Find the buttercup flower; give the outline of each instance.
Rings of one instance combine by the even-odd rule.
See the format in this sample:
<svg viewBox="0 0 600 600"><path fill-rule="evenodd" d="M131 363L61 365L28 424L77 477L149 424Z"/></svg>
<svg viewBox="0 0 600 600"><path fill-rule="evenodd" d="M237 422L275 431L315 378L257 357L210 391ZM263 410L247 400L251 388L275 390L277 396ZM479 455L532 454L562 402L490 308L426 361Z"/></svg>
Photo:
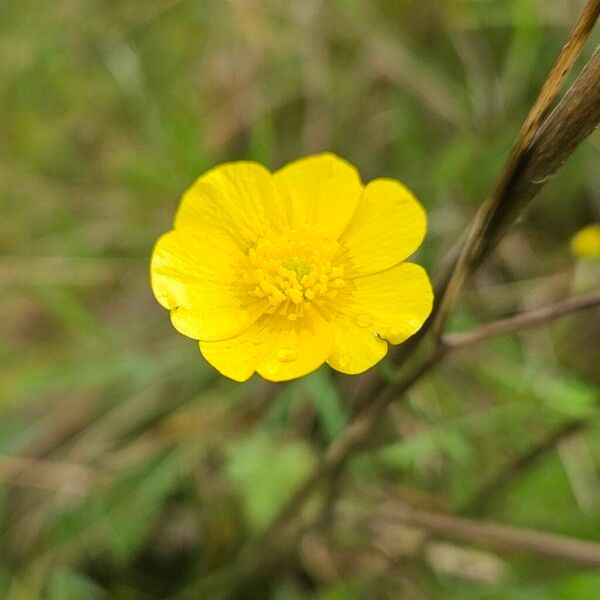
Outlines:
<svg viewBox="0 0 600 600"><path fill-rule="evenodd" d="M600 257L600 223L595 223L585 227L577 232L573 237L571 241L571 249L574 254L580 257L586 258L591 257Z"/></svg>
<svg viewBox="0 0 600 600"><path fill-rule="evenodd" d="M326 362L337 371L353 375L367 370L386 355L388 343L399 344L419 330L431 311L433 294L425 269L415 264L402 262L420 246L426 230L426 213L408 189L393 179L377 179L363 186L356 168L329 152L297 160L273 173L255 162L238 162L221 165L204 174L185 192L175 218L174 229L162 236L155 246L151 262L152 289L159 302L171 312L172 325L183 334L198 340L204 358L224 375L243 382L257 372L266 379L279 382L306 375Z"/></svg>

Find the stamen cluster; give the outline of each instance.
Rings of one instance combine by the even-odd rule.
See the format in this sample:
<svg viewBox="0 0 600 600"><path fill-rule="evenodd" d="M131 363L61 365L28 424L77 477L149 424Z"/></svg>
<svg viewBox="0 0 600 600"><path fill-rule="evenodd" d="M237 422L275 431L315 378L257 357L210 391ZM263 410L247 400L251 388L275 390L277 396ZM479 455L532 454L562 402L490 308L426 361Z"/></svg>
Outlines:
<svg viewBox="0 0 600 600"><path fill-rule="evenodd" d="M328 299L334 298L338 289L344 287L343 268L332 265L331 258L339 248L339 244L307 228L290 229L284 233L260 239L247 253L252 268L245 278L253 287L252 294L259 298L267 298L269 303L268 313L282 315L293 321L303 316L314 305L320 306Z"/></svg>

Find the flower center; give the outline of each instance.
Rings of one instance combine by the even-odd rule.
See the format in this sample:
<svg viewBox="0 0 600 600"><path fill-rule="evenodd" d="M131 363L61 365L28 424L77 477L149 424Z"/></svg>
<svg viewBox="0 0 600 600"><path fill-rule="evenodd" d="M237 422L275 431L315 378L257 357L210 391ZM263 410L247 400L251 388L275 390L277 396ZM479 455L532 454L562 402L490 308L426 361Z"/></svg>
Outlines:
<svg viewBox="0 0 600 600"><path fill-rule="evenodd" d="M249 250L248 255L252 268L246 277L248 283L254 286L252 293L256 297L268 299L270 307L267 312L271 314L277 312L291 320L295 320L303 316L305 311L309 310L313 304L319 306L336 295L338 289L344 286L343 268L331 265L331 258L339 247L337 242L329 240L307 228L290 230L280 235L261 239Z"/></svg>

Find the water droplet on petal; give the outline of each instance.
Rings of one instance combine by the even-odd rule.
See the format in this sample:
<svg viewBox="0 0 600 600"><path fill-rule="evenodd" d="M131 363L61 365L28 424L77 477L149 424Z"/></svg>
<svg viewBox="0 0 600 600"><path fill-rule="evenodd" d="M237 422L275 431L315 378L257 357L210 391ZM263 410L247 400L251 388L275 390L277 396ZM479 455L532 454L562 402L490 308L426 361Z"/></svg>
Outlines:
<svg viewBox="0 0 600 600"><path fill-rule="evenodd" d="M286 363L295 361L298 357L297 352L290 348L283 348L278 351L277 357L280 362Z"/></svg>
<svg viewBox="0 0 600 600"><path fill-rule="evenodd" d="M349 365L350 361L349 357L345 355L341 356L340 356L338 360L339 365L341 368L345 368Z"/></svg>
<svg viewBox="0 0 600 600"><path fill-rule="evenodd" d="M370 315L366 314L360 314L357 318L357 325L362 328L366 328L372 325L373 321Z"/></svg>

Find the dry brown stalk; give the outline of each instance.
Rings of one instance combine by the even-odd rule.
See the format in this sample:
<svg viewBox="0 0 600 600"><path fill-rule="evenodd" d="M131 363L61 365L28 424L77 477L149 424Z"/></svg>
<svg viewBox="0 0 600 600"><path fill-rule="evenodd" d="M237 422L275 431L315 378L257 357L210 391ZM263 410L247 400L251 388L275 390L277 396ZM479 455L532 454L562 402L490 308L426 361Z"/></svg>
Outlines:
<svg viewBox="0 0 600 600"><path fill-rule="evenodd" d="M522 126L507 163L509 165L514 162L518 162L518 156L524 153L530 145L533 138L549 111L558 94L565 79L576 61L600 14L600 0L588 0L577 21L570 32L568 40L556 61L541 90L535 103ZM513 168L508 167L503 174L505 178Z"/></svg>
<svg viewBox="0 0 600 600"><path fill-rule="evenodd" d="M402 523L413 527L422 528L437 535L467 542L489 545L511 551L527 551L550 557L570 560L593 566L600 566L600 543L585 541L525 528L509 526L493 522L475 520L451 515L411 509L397 503L388 503L381 517L393 523Z"/></svg>
<svg viewBox="0 0 600 600"><path fill-rule="evenodd" d="M599 106L599 89L596 69L599 59L597 51L588 65L589 74L583 73L547 121L544 120L557 96L564 81L578 57L600 14L600 0L588 0L568 39L545 82L517 137L510 154L493 190L478 212L454 269L448 281L444 283L435 311L433 326L435 333L441 334L445 320L454 304L464 283L499 239L501 231L514 220L577 146L597 125ZM553 126L545 128L545 135L540 135L542 127L550 121ZM573 109L579 118L575 122L571 121ZM572 106L574 101L580 106L576 108ZM567 143L562 150L560 145Z"/></svg>
<svg viewBox="0 0 600 600"><path fill-rule="evenodd" d="M471 268L475 268L489 253L516 218L569 157L579 144L594 131L600 119L600 47L594 53L581 74L555 108L538 129L528 148L526 157L521 164L520 169L510 181L503 196L494 213L493 218L482 237Z"/></svg>

